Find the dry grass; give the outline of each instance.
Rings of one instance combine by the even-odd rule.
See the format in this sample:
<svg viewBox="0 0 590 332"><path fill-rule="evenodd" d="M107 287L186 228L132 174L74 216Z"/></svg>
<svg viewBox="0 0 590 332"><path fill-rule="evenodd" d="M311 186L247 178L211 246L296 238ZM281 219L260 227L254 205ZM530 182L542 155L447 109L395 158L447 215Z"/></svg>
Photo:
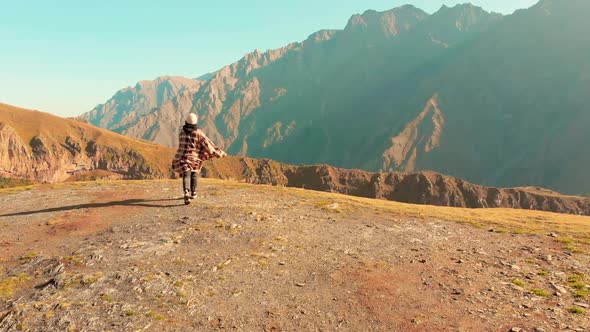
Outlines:
<svg viewBox="0 0 590 332"><path fill-rule="evenodd" d="M5 279L0 280L0 300L4 300L12 298L17 289L19 289L20 285L29 280L29 277L23 273L16 276L9 277Z"/></svg>
<svg viewBox="0 0 590 332"><path fill-rule="evenodd" d="M531 292L533 294L542 297L549 297L550 295L547 291L540 289L532 289Z"/></svg>
<svg viewBox="0 0 590 332"><path fill-rule="evenodd" d="M67 188L68 189L79 189L91 186L100 186L121 187L138 185L142 184L144 180L119 180L103 181L97 180L99 181L80 181L64 182L47 184L38 184L16 187L0 189L0 194L12 194L24 191L33 190L38 188L61 189ZM150 181L166 183L171 180L150 180Z"/></svg>
<svg viewBox="0 0 590 332"><path fill-rule="evenodd" d="M547 189L536 187L516 187L513 189L517 189L531 193L536 194L547 196L560 197L567 197L576 198L583 197L586 195L578 195L580 196L572 195L565 195L555 191Z"/></svg>
<svg viewBox="0 0 590 332"><path fill-rule="evenodd" d="M343 195L334 193L328 193L296 188L261 186L265 190L267 188L303 198L316 205L314 202L326 202L337 203L350 209L368 209L376 212L421 219L436 219L470 224L482 228L493 229L498 232L507 232L521 234L542 234L557 233L563 239L567 241L590 244L590 217L529 210L501 208L475 209L421 205L411 204ZM224 182L215 182L220 184Z"/></svg>
<svg viewBox="0 0 590 332"><path fill-rule="evenodd" d="M65 182L84 181L95 181L110 177L122 177L120 174L99 169L83 172L70 176Z"/></svg>
<svg viewBox="0 0 590 332"><path fill-rule="evenodd" d="M587 277L583 274L578 272L574 272L569 276L567 280L570 287L572 288L574 296L580 298L584 298L588 296L590 292L590 290L587 286Z"/></svg>
<svg viewBox="0 0 590 332"><path fill-rule="evenodd" d="M520 286L518 287L523 287L525 286L525 282L519 279L513 279L511 282L515 285Z"/></svg>
<svg viewBox="0 0 590 332"><path fill-rule="evenodd" d="M0 177L0 189L10 188L26 186L32 185L33 183L32 181L25 179L16 179Z"/></svg>
<svg viewBox="0 0 590 332"><path fill-rule="evenodd" d="M13 194L18 193L23 191L27 191L31 190L35 188L35 185L27 185L23 186L20 186L4 188L0 189L0 194Z"/></svg>
<svg viewBox="0 0 590 332"><path fill-rule="evenodd" d="M483 209L472 209L411 204L343 195L295 188L265 185L254 185L236 181L202 178L201 183L209 186L210 192L244 188L263 191L271 191L276 195L297 196L316 208L329 209L328 205L350 213L360 209L367 209L382 215L386 215L409 218L443 220L469 224L480 228L493 229L498 232L507 232L521 234L541 234L558 233L560 242L569 243L581 243L590 244L590 217L537 211L501 208ZM56 189L74 186L102 185L117 186L131 186L140 184L144 181L113 181L111 182L81 182L52 184L51 187ZM0 189L0 193L10 193L14 191L34 188L41 185L8 189ZM152 180L168 184L178 184L178 180Z"/></svg>

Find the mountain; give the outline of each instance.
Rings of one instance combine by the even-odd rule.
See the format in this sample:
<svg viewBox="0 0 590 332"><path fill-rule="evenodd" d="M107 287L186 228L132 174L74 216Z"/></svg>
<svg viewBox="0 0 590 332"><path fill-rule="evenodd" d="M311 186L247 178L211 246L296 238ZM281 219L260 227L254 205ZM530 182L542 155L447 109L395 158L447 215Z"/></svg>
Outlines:
<svg viewBox="0 0 590 332"><path fill-rule="evenodd" d="M336 166L369 170L433 170L491 186L542 186L569 193L587 193L590 183L587 133L590 128L590 116L587 111L590 69L586 60L590 55L590 46L584 34L590 27L579 13L590 12L589 2L581 0L547 0L508 16L491 13L469 4L446 7L431 15L409 5L383 12L369 11L352 17L343 30L324 30L313 34L303 42L264 52L256 51L208 76L198 88L183 90L149 112L131 112L124 124L105 125L97 116L91 122L126 135L175 146L178 127L186 113L194 110L200 114L200 126L231 153L260 158L265 157L293 164L327 163Z"/></svg>
<svg viewBox="0 0 590 332"><path fill-rule="evenodd" d="M60 118L46 113L23 109L0 103L0 178L31 180L39 182L56 182L81 179L149 179L169 177L170 163L174 150L149 142L135 140L76 120Z"/></svg>
<svg viewBox="0 0 590 332"><path fill-rule="evenodd" d="M114 131L122 131L132 122L137 118L145 115L161 106L165 102L183 92L197 89L204 83L200 81L177 76L161 76L152 81L143 81L139 82L133 87L128 87L117 92L109 101L97 107L83 117L91 123L96 126L108 128Z"/></svg>
<svg viewBox="0 0 590 332"><path fill-rule="evenodd" d="M335 128L323 128L326 117L339 117L345 113L352 117L358 113L356 107L352 110L344 101L349 90L364 90L352 93L351 97L365 97L372 88L351 84L361 75L364 86L380 76L375 74L382 70L374 64L386 65L397 72L409 70L406 62L413 58L417 63L416 55L403 55L407 60L392 62L387 58L392 52L403 51L418 39L433 50L444 49L440 44L432 42L422 26L431 18L428 14L412 6L405 6L384 12L369 11L352 17L344 30L324 30L313 34L301 43L293 43L283 48L263 53L257 50L239 61L216 72L198 89L183 92L164 102L160 108L152 112L135 112L129 116L135 120L135 125L123 126L117 124L107 125L94 115L106 106L100 105L90 113L82 116L92 123L130 136L152 140L170 146L175 146L177 128L184 115L192 110L200 113L202 126L214 140L221 142L232 152L258 156L267 156L289 162L305 163L323 161L338 165L355 166L360 162L353 157L338 158L342 151L330 151L331 159L321 160L318 155L333 147L316 144L320 152L310 151L306 156L292 156L281 153L281 146L287 144L306 145L297 143L301 137L318 136L343 136L340 132L331 133ZM499 19L499 15L491 14L472 6L458 6L438 15L432 15L432 31L443 31L439 16L444 16L452 20L451 26L455 26L471 15L477 18L477 22L463 23L470 28L454 33L441 32L440 39L448 35L447 45L470 36L472 31L483 29ZM380 122L374 115L363 130L366 131ZM434 56L427 52L420 52L420 58L428 59Z"/></svg>
<svg viewBox="0 0 590 332"><path fill-rule="evenodd" d="M48 182L87 180L140 179L157 179L176 176L169 171L174 150L160 145L133 139L75 120L61 118L48 114L0 104L0 186L27 184L27 181ZM474 208L502 207L539 210L573 214L590 215L590 199L563 195L538 188L492 188L475 185L459 179L431 172L405 173L392 171L385 173L374 173L358 170L342 169L326 165L304 166L294 166L266 159L255 159L240 157L227 157L206 162L203 169L203 177L235 180L243 182L295 187L418 204Z"/></svg>
<svg viewBox="0 0 590 332"><path fill-rule="evenodd" d="M423 154L418 147L415 162L418 168L432 168L443 173L460 176L480 183L507 186L534 184L570 193L586 193L590 187L590 175L587 171L590 161L588 132L590 128L590 113L586 111L590 86L590 68L586 60L590 55L590 44L582 31L588 31L590 24L578 14L590 12L590 1L574 1L546 0L527 10L522 10L504 19L497 25L446 54L428 67L414 72L412 76L413 84L408 84L402 94L436 95L445 120L440 143L435 151ZM404 162L412 159L406 156ZM415 138L413 146L418 144Z"/></svg>

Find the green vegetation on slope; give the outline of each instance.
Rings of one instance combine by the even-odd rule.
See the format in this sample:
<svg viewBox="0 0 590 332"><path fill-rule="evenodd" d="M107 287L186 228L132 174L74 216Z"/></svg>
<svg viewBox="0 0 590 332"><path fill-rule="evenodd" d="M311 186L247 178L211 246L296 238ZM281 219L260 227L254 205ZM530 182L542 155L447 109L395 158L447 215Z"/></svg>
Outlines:
<svg viewBox="0 0 590 332"><path fill-rule="evenodd" d="M10 188L24 186L28 186L32 184L33 184L33 182L29 180L23 179L17 179L0 177L0 189Z"/></svg>

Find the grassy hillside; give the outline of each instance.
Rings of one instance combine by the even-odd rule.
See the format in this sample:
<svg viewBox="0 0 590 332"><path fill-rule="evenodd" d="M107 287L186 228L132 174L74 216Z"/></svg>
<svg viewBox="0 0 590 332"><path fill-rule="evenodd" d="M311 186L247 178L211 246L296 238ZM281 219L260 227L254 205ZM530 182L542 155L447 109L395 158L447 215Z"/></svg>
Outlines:
<svg viewBox="0 0 590 332"><path fill-rule="evenodd" d="M29 180L23 179L16 179L0 177L0 189L10 188L14 187L27 186L32 184L33 183Z"/></svg>
<svg viewBox="0 0 590 332"><path fill-rule="evenodd" d="M161 146L157 144L141 140L133 139L102 129L93 126L87 123L76 120L63 118L39 111L29 110L5 104L0 103L0 122L4 122L14 129L23 141L28 143L35 137L39 136L48 138L58 144L65 141L67 137L71 137L88 141L95 141L97 145L109 147L116 150L129 152L134 151L165 174L167 174L174 153L173 149Z"/></svg>

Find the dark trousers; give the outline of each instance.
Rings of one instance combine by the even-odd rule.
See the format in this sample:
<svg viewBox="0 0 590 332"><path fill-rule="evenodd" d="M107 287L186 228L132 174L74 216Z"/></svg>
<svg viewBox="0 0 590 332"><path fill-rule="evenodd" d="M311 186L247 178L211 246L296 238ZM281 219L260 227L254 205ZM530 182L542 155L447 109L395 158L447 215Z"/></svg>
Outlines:
<svg viewBox="0 0 590 332"><path fill-rule="evenodd" d="M183 188L184 192L187 192L190 187L190 192L196 192L197 186L197 179L198 175L196 172L192 172L188 171L190 172L184 172L183 175Z"/></svg>

